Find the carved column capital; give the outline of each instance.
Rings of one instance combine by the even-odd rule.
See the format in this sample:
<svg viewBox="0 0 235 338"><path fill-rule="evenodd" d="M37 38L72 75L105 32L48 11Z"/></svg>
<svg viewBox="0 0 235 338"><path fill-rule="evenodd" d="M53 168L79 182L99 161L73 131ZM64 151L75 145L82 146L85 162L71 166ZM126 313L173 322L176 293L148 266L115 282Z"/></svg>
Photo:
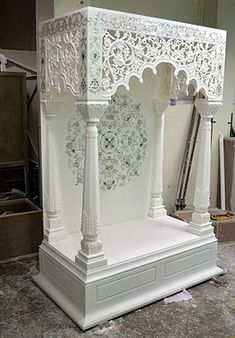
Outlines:
<svg viewBox="0 0 235 338"><path fill-rule="evenodd" d="M85 121L87 122L92 121L96 121L98 122L103 114L107 108L108 104L108 101L93 101L89 102L85 101L79 101L75 103L77 110L81 113L84 120Z"/></svg>
<svg viewBox="0 0 235 338"><path fill-rule="evenodd" d="M169 103L169 99L153 99L152 101L153 105L153 109L154 113L159 114L163 114L166 110L168 108L170 101Z"/></svg>
<svg viewBox="0 0 235 338"><path fill-rule="evenodd" d="M197 110L201 116L202 118L210 120L221 107L222 106L222 102L220 101L208 101L207 99L197 98L195 101L195 105Z"/></svg>
<svg viewBox="0 0 235 338"><path fill-rule="evenodd" d="M48 99L41 99L40 104L41 102L41 106L42 112L46 119L51 120L51 119L55 119L57 114L58 106L59 105L63 104L63 102L62 100Z"/></svg>

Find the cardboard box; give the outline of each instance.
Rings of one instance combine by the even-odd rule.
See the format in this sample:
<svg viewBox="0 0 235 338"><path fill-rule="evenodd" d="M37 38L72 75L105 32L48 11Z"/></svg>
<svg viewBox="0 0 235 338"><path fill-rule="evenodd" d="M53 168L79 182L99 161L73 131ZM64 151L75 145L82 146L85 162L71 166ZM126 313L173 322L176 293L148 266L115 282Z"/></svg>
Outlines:
<svg viewBox="0 0 235 338"><path fill-rule="evenodd" d="M214 232L219 242L235 241L235 216L233 213L232 218L233 219L228 220L212 221L212 225L214 226ZM187 222L191 221L192 217L192 210L179 210L181 211L176 211L171 215L176 218L184 221ZM215 208L213 209L209 209L209 212L214 214L218 214L223 213L223 211L219 209Z"/></svg>
<svg viewBox="0 0 235 338"><path fill-rule="evenodd" d="M0 259L14 257L38 252L39 245L40 245L43 238L42 211L28 199L24 198L20 199L5 201L0 201L0 239L1 237L0 246Z"/></svg>

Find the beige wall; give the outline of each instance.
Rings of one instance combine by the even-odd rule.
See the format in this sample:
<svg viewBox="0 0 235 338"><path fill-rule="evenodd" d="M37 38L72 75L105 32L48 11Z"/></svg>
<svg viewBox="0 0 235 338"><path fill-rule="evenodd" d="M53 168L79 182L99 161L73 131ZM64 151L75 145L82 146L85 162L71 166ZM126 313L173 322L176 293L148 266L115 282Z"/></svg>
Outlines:
<svg viewBox="0 0 235 338"><path fill-rule="evenodd" d="M54 6L55 16L61 16L69 12L71 12L86 6L91 6L91 0L82 0L84 1L78 0L54 0Z"/></svg>
<svg viewBox="0 0 235 338"><path fill-rule="evenodd" d="M144 15L152 16L191 23L197 23L199 19L200 13L200 8L199 4L200 0L156 0L144 0L146 1L138 0L84 0L82 6L80 0L54 0L55 10L55 15L59 16L75 10L82 7L90 5L91 6L110 9L129 12Z"/></svg>
<svg viewBox="0 0 235 338"><path fill-rule="evenodd" d="M14 60L15 61L25 65L28 67L35 69L36 69L36 51L26 51L16 50L0 49L0 54L2 54L9 58ZM6 70L8 71L25 72L25 71L17 67L11 67Z"/></svg>
<svg viewBox="0 0 235 338"><path fill-rule="evenodd" d="M68 1L58 0L54 0L55 10L55 15L58 16L87 5L147 15L179 21L210 26L216 26L217 10L218 8L218 27L224 29L228 30L228 37L226 67L224 103L220 112L218 112L215 118L217 123L214 126L212 150L211 206L216 206L217 202L218 178L218 138L220 133L227 136L229 131L227 123L229 119L230 113L234 107L233 103L235 94L235 39L234 35L235 29L235 22L234 18L235 8L235 0L147 0L143 1L135 0L84 0L83 6L79 0L72 0ZM171 212L175 201L177 184L189 125L192 108L191 102L179 102L176 107L171 107L167 110L166 119L164 178L164 198L168 211ZM188 188L187 201L188 206L192 205L193 199L197 153L196 153L191 176L190 183ZM132 81L133 86L138 86L137 81ZM150 77L148 81L152 81ZM154 96L157 97L158 93Z"/></svg>

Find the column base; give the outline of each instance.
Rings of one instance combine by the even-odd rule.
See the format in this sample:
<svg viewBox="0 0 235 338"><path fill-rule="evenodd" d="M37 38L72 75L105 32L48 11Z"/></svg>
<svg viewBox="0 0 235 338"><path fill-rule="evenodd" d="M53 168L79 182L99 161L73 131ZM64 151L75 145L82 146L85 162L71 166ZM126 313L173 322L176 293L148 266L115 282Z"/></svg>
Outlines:
<svg viewBox="0 0 235 338"><path fill-rule="evenodd" d="M210 235L214 235L214 230L211 222L209 222L204 224L200 224L192 222L189 222L189 225L187 229L189 232L199 236Z"/></svg>
<svg viewBox="0 0 235 338"><path fill-rule="evenodd" d="M166 215L167 213L165 208L162 204L161 206L154 207L150 207L148 214L149 217L154 218L155 218Z"/></svg>
<svg viewBox="0 0 235 338"><path fill-rule="evenodd" d="M206 235L210 235L214 234L214 230L212 224L210 220L210 216L208 212L200 212L194 211L192 216L192 220L193 221L189 222L188 231L196 235L201 236Z"/></svg>
<svg viewBox="0 0 235 338"><path fill-rule="evenodd" d="M94 255L90 255L88 256L83 253L84 252L78 251L78 253L75 257L75 263L80 266L83 270L87 271L99 268L107 265L108 263L107 259L102 251L101 253Z"/></svg>
<svg viewBox="0 0 235 338"><path fill-rule="evenodd" d="M44 233L44 238L48 243L65 239L66 235L65 229L62 226L61 228L53 229L54 230L48 229L46 229Z"/></svg>

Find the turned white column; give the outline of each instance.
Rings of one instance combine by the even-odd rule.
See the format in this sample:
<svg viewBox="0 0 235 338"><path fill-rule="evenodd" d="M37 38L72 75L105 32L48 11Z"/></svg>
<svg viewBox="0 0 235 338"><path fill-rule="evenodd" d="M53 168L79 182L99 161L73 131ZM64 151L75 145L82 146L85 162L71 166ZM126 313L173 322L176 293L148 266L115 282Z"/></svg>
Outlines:
<svg viewBox="0 0 235 338"><path fill-rule="evenodd" d="M154 218L161 216L166 214L166 210L163 204L162 191L163 193L163 163L164 141L164 115L167 108L169 104L169 100L159 100L155 99L157 100L153 100L154 120L155 118L154 125L154 136L153 147L152 168L151 191L151 199L150 206L148 214L149 217Z"/></svg>
<svg viewBox="0 0 235 338"><path fill-rule="evenodd" d="M221 102L208 101L205 99L201 99L197 98L195 102L196 107L201 116L201 126L199 146L198 162L197 166L196 181L194 197L194 211L192 216L192 220L189 225L188 228L189 231L197 235L207 235L213 234L213 229L212 225L210 221L210 216L208 212L208 208L210 203L210 184L211 150L211 120L216 112L221 108Z"/></svg>
<svg viewBox="0 0 235 338"><path fill-rule="evenodd" d="M84 171L83 194L82 219L81 222L81 230L83 237L81 241L81 247L75 258L75 262L86 271L92 269L98 268L107 264L107 260L103 252L102 244L99 239L101 218L100 215L100 203L99 180L98 149L98 136L97 125L101 116L107 107L106 101L104 102L95 102L77 103L78 107L77 107L86 122L86 139L85 156Z"/></svg>
<svg viewBox="0 0 235 338"><path fill-rule="evenodd" d="M65 237L65 232L64 228L61 224L60 211L60 204L58 190L59 183L57 177L56 155L56 151L55 132L54 127L58 106L63 102L52 100L41 100L42 113L45 119L45 143L43 151L44 155L43 182L44 181L43 187L44 207L44 237L48 242L52 242L61 239Z"/></svg>

